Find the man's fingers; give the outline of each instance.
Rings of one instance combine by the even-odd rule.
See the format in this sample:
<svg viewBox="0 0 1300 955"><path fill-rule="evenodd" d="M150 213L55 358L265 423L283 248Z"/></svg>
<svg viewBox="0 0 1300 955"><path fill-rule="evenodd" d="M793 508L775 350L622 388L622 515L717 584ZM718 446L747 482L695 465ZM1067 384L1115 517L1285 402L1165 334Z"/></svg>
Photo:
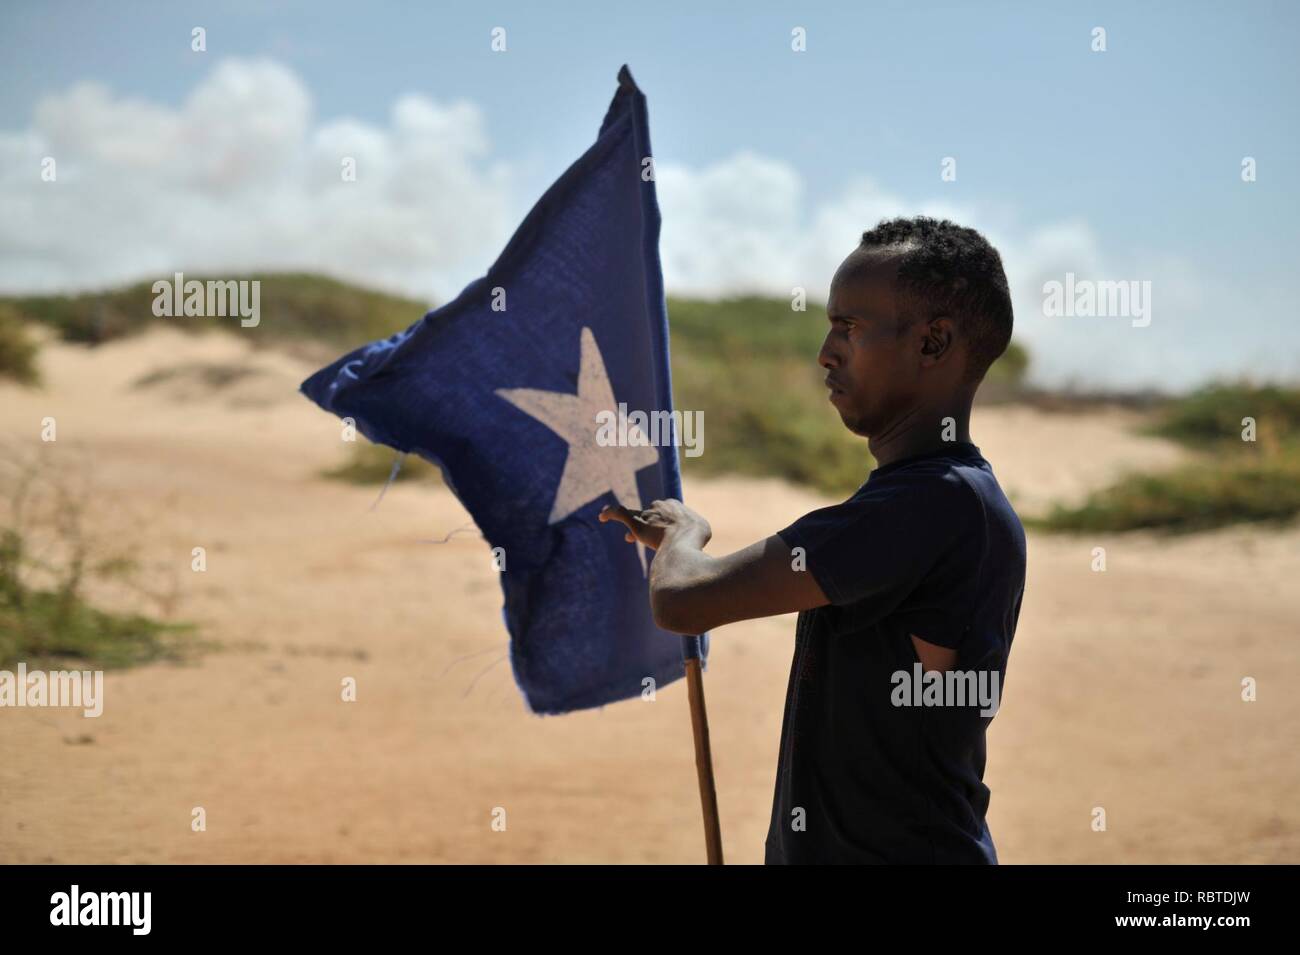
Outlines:
<svg viewBox="0 0 1300 955"><path fill-rule="evenodd" d="M625 525L628 529L624 537L625 541L635 544L638 540L636 532L638 525L645 527L641 512L634 512L620 505L604 506L598 516L600 522L617 521Z"/></svg>
<svg viewBox="0 0 1300 955"><path fill-rule="evenodd" d="M615 519L633 530L635 523L639 518L639 514L635 514L621 505L610 506L606 505L599 514L599 521L604 522Z"/></svg>

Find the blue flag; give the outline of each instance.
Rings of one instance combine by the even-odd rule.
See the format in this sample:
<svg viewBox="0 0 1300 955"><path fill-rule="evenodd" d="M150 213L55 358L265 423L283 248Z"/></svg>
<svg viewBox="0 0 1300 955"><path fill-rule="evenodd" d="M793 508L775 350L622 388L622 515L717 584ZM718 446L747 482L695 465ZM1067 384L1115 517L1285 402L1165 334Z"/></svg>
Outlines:
<svg viewBox="0 0 1300 955"><path fill-rule="evenodd" d="M684 674L683 656L704 656L708 638L679 638L655 626L648 603L648 564L654 553L625 542L622 524L598 522L600 507L616 502L636 510L656 499L680 498L676 421L672 420L667 318L658 248L660 225L644 97L625 65L596 141L542 196L485 276L469 284L456 299L391 337L359 348L310 376L300 390L327 411L353 419L366 438L435 462L494 550L501 575L513 673L528 706L536 713L561 713L641 695L650 679L660 688ZM437 627L438 607L429 607L429 626Z"/></svg>

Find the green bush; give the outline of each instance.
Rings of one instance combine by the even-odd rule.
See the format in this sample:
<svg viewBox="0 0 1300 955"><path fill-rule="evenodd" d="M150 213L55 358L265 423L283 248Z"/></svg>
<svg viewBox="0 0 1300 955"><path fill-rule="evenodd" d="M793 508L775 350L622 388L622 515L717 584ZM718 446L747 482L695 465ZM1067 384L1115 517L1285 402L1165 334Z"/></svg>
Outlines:
<svg viewBox="0 0 1300 955"><path fill-rule="evenodd" d="M1175 440L1197 451L1199 460L1164 473L1131 475L1106 488L1093 493L1079 508L1057 507L1041 521L1027 522L1048 530L1073 531L1117 531L1155 529L1178 533L1206 530L1240 523L1287 522L1300 512L1300 390L1282 386L1216 383L1166 403L1147 432ZM1242 440L1242 418L1256 419L1256 441Z"/></svg>
<svg viewBox="0 0 1300 955"><path fill-rule="evenodd" d="M1271 385L1215 383L1168 404L1150 432L1198 448L1222 447L1230 451L1276 450L1279 446L1300 441L1300 389ZM1254 448L1242 440L1244 418L1254 418L1256 425L1256 440Z"/></svg>
<svg viewBox="0 0 1300 955"><path fill-rule="evenodd" d="M1243 523L1285 523L1300 513L1300 461L1294 460L1264 462L1244 460L1202 465L1188 465L1166 473L1128 476L1112 486L1093 493L1079 508L1055 508L1043 521L1025 521L1029 525L1051 530L1075 532L1092 531L1112 532L1148 529L1179 533L1208 530Z"/></svg>
<svg viewBox="0 0 1300 955"><path fill-rule="evenodd" d="M26 386L38 384L39 376L36 365L37 345L26 332L18 311L11 306L0 303L0 378L8 378Z"/></svg>
<svg viewBox="0 0 1300 955"><path fill-rule="evenodd" d="M178 659L188 647L177 638L193 630L192 624L159 622L138 614L113 614L94 608L83 597L84 586L92 579L121 581L133 586L137 570L133 560L121 553L109 553L86 531L84 515L86 497L77 494L50 461L22 460L5 449L0 484L5 500L0 527L0 668L22 661L32 668L55 668L68 661L80 668L110 669L162 658ZM39 549L28 544L32 535L42 540Z"/></svg>
<svg viewBox="0 0 1300 955"><path fill-rule="evenodd" d="M229 278L260 280L258 326L243 328L238 317L154 316L152 282L145 281L120 289L85 294L0 299L26 318L54 327L64 340L95 345L133 334L160 323L186 331L222 329L248 336L250 341L283 345L322 343L338 348L355 347L406 328L429 310L420 302L362 288L322 276L293 273L267 273ZM185 280L207 281L210 276L192 275Z"/></svg>

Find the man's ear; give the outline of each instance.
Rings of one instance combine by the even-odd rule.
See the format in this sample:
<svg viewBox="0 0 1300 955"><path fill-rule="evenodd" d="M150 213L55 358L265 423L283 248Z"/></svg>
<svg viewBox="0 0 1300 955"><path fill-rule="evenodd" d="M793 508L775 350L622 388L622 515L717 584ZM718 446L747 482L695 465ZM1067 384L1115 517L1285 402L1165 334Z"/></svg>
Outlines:
<svg viewBox="0 0 1300 955"><path fill-rule="evenodd" d="M923 364L938 364L954 351L955 335L955 326L951 319L945 316L940 316L929 321L923 328L923 335L921 349Z"/></svg>

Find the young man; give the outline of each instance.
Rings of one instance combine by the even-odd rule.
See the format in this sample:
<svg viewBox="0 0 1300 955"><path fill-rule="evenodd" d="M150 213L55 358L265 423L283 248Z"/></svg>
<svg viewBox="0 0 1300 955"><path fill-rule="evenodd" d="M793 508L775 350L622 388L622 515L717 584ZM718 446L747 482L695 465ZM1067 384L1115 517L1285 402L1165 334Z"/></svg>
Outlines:
<svg viewBox="0 0 1300 955"><path fill-rule="evenodd" d="M606 507L600 518L625 523L628 537L657 550L650 572L650 598L657 623L677 633L699 633L734 621L797 611L796 644L786 701L766 859L770 863L997 863L996 852L986 821L985 732L999 695L1021 604L1026 556L1023 528L968 431L972 400L985 372L1010 343L1013 309L1000 256L977 231L923 217L888 221L867 232L833 277L827 308L830 327L819 355L832 403L848 430L865 437L879 466L847 501L806 515L775 535L722 558L703 553L712 533L708 521L677 501L657 501L640 513Z"/></svg>

